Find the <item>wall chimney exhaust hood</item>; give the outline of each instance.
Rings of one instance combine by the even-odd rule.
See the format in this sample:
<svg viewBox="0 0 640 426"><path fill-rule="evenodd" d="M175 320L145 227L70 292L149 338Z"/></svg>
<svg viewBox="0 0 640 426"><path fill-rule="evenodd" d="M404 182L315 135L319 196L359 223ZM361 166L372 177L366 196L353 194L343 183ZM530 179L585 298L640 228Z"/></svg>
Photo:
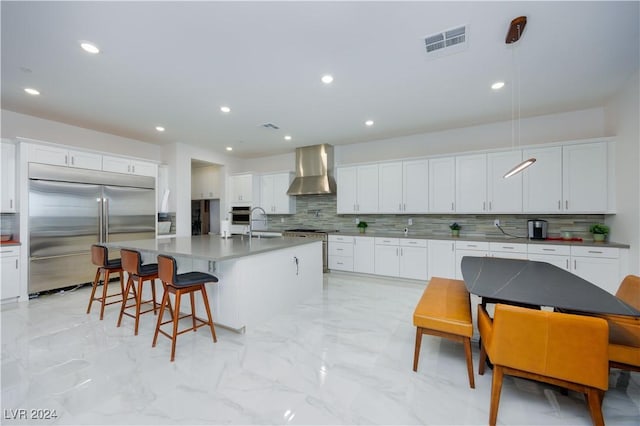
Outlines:
<svg viewBox="0 0 640 426"><path fill-rule="evenodd" d="M296 175L287 192L288 195L309 195L332 194L336 193L336 184L333 175L334 153L333 146L328 144L321 144L306 147L296 148Z"/></svg>

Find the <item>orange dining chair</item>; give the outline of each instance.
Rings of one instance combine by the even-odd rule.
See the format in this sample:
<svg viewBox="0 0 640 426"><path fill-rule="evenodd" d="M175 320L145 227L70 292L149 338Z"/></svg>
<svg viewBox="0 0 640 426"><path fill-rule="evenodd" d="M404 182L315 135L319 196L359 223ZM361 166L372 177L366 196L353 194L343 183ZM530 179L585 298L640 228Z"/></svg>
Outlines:
<svg viewBox="0 0 640 426"><path fill-rule="evenodd" d="M547 383L576 391L585 394L593 423L597 426L604 425L601 403L608 386L608 326L606 321L602 318L536 310L508 305L496 304L493 321L482 305L478 305L478 325L482 342L480 356L479 375L484 374L484 365L488 354L493 364L493 371L489 422L492 426L496 424L502 384L504 374Z"/></svg>
<svg viewBox="0 0 640 426"><path fill-rule="evenodd" d="M611 367L627 370L640 372L640 318L627 316L615 315L601 315L608 321L609 327L609 363ZM638 310L640 310L640 276L628 275L621 283L616 293L616 297Z"/></svg>

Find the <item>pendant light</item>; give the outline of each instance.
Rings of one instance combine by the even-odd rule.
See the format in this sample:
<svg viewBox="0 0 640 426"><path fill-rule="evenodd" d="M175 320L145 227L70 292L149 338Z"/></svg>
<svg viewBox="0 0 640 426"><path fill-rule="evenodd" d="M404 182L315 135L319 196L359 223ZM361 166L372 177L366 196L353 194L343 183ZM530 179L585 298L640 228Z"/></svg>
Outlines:
<svg viewBox="0 0 640 426"><path fill-rule="evenodd" d="M516 42L520 39L527 21L526 16L521 16L512 20L506 37L505 44L511 44ZM530 158L518 164L504 174L503 178L508 178L519 173L536 162L536 158ZM518 146L520 146L520 123L521 119L520 108L520 70L518 64L517 71L518 106L518 117L517 121L518 125ZM512 148L515 147L515 93L515 87L512 87ZM513 49L514 64L516 63L515 56L516 48ZM516 78L512 78L512 80L516 80Z"/></svg>

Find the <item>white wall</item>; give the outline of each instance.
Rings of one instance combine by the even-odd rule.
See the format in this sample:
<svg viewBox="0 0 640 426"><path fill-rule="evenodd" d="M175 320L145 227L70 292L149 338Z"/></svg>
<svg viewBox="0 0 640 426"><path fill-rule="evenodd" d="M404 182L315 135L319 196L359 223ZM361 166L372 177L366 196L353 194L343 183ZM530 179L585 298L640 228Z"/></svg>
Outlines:
<svg viewBox="0 0 640 426"><path fill-rule="evenodd" d="M169 184L171 192L175 195L170 203L170 210L175 209L176 215L176 236L187 236L191 235L191 160L194 159L220 165L225 169L236 167L236 160L224 155L208 150L182 143L175 143L165 148L163 154L163 159L168 165L173 172L169 174ZM226 188L226 176L229 172L221 172L222 181L219 184ZM221 208L226 205L226 189L220 201Z"/></svg>
<svg viewBox="0 0 640 426"><path fill-rule="evenodd" d="M640 73L636 73L619 93L606 107L606 120L607 130L616 135L617 153L615 161L616 175L617 214L606 217L606 222L611 228L610 240L630 244L629 272L640 276L640 169Z"/></svg>
<svg viewBox="0 0 640 426"><path fill-rule="evenodd" d="M512 146L512 121L500 122L436 132L348 145L335 146L336 165L433 155L488 149L508 148ZM521 119L520 145L529 145L610 136L605 132L603 107L585 110Z"/></svg>
<svg viewBox="0 0 640 426"><path fill-rule="evenodd" d="M47 142L71 146L103 152L110 153L154 161L160 161L162 156L162 148L157 145L78 127L62 123L43 119L6 110L1 110L1 133L3 138L9 138L22 137Z"/></svg>

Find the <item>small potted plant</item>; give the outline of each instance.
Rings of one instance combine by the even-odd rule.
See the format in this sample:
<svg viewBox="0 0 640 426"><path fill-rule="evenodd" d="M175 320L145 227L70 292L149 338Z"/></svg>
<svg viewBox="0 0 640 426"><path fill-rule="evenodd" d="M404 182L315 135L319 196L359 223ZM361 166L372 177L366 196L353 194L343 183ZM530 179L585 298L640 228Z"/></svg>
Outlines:
<svg viewBox="0 0 640 426"><path fill-rule="evenodd" d="M454 237L458 237L460 233L461 226L456 222L453 223L449 225L449 227L451 230L451 235Z"/></svg>
<svg viewBox="0 0 640 426"><path fill-rule="evenodd" d="M360 233L364 233L366 228L368 227L368 226L367 222L363 221L360 221L357 225L358 228Z"/></svg>
<svg viewBox="0 0 640 426"><path fill-rule="evenodd" d="M608 233L609 233L610 228L606 225L602 224L593 224L588 230L592 233L594 242L604 242Z"/></svg>

